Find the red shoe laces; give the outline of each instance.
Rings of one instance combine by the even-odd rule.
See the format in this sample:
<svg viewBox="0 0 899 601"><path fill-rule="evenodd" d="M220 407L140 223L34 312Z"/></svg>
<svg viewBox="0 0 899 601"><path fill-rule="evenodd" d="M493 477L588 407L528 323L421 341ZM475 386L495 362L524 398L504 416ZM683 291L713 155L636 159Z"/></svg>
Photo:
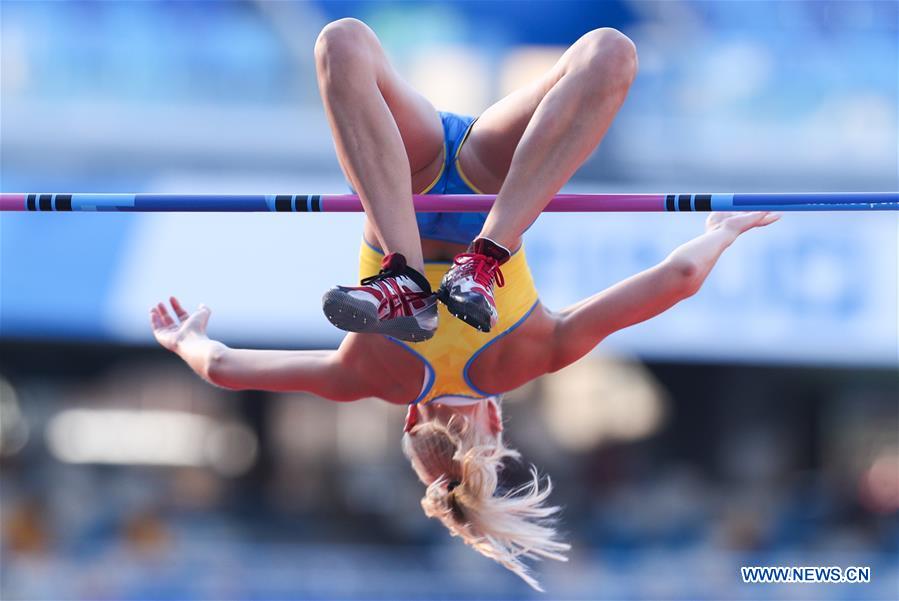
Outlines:
<svg viewBox="0 0 899 601"><path fill-rule="evenodd" d="M504 287L504 278L498 261L492 257L476 253L461 253L455 257L454 262L460 269L463 274L471 274L474 280L482 286L488 287L495 282L498 287Z"/></svg>
<svg viewBox="0 0 899 601"><path fill-rule="evenodd" d="M422 291L416 292L403 288L395 279L401 275L390 271L381 270L378 274L364 278L359 283L376 288L384 295L379 304L379 312L386 307L388 311L387 318L390 319L399 316L412 316L414 312L416 302L420 304L427 299L430 295Z"/></svg>

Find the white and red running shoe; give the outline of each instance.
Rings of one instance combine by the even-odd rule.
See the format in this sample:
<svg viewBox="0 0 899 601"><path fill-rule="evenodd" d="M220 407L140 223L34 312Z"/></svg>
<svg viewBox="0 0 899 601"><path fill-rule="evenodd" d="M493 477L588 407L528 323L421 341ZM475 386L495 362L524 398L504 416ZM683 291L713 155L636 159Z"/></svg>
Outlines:
<svg viewBox="0 0 899 601"><path fill-rule="evenodd" d="M439 300L444 303L450 313L480 331L488 332L495 326L498 319L498 312L494 296L494 284L501 287L505 284L500 266L507 261L511 255L509 250L487 238L478 238L472 243L467 252L456 256L452 267L443 277L437 295Z"/></svg>
<svg viewBox="0 0 899 601"><path fill-rule="evenodd" d="M419 272L407 266L404 256L398 253L392 253L383 258L380 272L376 275L363 279L358 287L338 286L326 292L323 298L323 310L328 320L339 329L352 332L384 334L404 341L417 342L430 339L436 330L438 319L436 299L426 278Z"/></svg>

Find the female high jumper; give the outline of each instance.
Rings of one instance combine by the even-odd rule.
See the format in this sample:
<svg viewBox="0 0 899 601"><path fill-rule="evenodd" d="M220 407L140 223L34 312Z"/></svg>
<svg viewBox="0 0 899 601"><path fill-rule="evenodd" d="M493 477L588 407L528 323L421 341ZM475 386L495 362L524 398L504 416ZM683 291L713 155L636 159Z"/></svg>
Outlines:
<svg viewBox="0 0 899 601"><path fill-rule="evenodd" d="M778 215L766 213L710 214L703 234L673 251L663 262L562 311L550 311L540 303L520 238L555 194L597 146L623 102L638 68L635 46L623 33L607 28L593 30L576 41L544 77L500 100L476 119L438 111L395 73L372 30L356 19L342 19L325 26L315 45L319 86L343 171L362 201L366 212L358 287L338 286L324 294L324 314L334 325L349 332L337 350L297 351L232 349L206 335L210 310L202 305L191 315L172 297L173 319L163 302L151 309L151 323L158 343L179 355L201 378L222 388L309 392L338 402L373 397L409 406L401 445L427 490L421 503L425 511L478 551L502 564L539 590L523 558L564 559L569 546L558 539L553 520L558 508L546 504L552 484L542 486L534 467L530 484L508 494L497 494L498 473L504 459L520 455L502 443L501 395L580 359L612 333L656 316L697 291L724 250L743 232L777 221ZM413 190L419 193L497 193L490 213L415 214L412 202Z"/></svg>

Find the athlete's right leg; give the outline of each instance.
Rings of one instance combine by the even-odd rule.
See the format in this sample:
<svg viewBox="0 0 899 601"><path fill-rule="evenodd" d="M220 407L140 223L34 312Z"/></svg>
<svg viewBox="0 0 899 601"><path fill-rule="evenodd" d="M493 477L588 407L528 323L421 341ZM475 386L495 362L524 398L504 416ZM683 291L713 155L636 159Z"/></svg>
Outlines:
<svg viewBox="0 0 899 601"><path fill-rule="evenodd" d="M436 302L424 274L424 265L412 198L412 189L422 189L435 178L443 164L443 128L437 112L430 103L399 78L389 63L374 33L363 23L354 19L342 19L325 26L316 43L315 54L320 91L332 131L340 164L362 201L366 214L366 236L371 240L372 232L386 255L380 274L364 280L359 287L339 286L326 292L323 301L324 314L337 327L346 331L378 333L409 341L430 339L437 326Z"/></svg>
<svg viewBox="0 0 899 601"><path fill-rule="evenodd" d="M379 243L386 254L402 253L411 267L423 272L423 259L412 200L412 191L422 189L435 178L443 162L443 130L439 116L431 103L400 78L390 64L374 32L361 21L345 18L328 24L320 34L314 48L320 92L333 135L340 164L350 182L359 195Z"/></svg>

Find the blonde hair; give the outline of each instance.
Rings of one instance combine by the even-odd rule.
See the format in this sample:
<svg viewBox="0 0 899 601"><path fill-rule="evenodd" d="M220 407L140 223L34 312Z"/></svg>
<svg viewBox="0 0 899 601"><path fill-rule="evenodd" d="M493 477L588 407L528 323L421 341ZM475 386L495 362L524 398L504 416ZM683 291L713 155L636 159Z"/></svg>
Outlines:
<svg viewBox="0 0 899 601"><path fill-rule="evenodd" d="M541 489L537 468L531 466L532 480L503 495L495 496L503 459L520 459L518 451L505 446L500 433L494 437L478 433L466 416L457 413L446 424L433 420L418 424L403 436L403 449L417 474L427 488L421 504L427 517L439 519L453 536L457 536L480 553L496 561L516 574L537 591L543 591L536 579L530 575L528 566L521 560L547 558L565 562L570 545L556 539L555 516L560 507L544 505L552 490L551 480L546 477L546 486Z"/></svg>

